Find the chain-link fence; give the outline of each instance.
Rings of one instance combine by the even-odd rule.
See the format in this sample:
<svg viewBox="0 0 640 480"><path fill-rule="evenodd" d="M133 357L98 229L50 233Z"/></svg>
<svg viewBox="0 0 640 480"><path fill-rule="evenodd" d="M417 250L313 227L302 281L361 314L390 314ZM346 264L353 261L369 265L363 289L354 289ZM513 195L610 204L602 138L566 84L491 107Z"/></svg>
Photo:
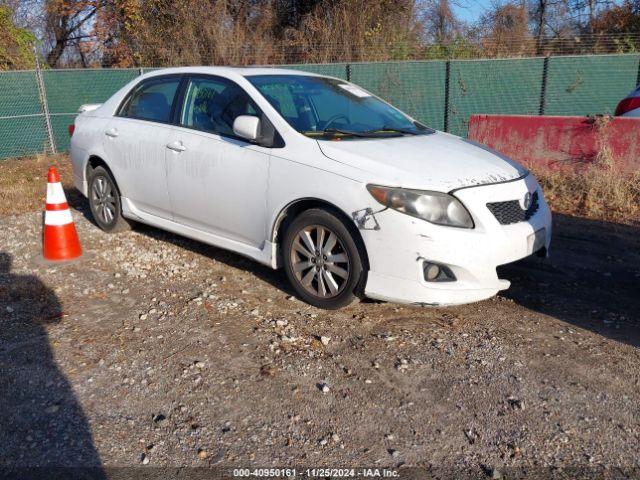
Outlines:
<svg viewBox="0 0 640 480"><path fill-rule="evenodd" d="M621 54L479 60L430 60L290 65L286 67L342 78L358 84L392 103L427 125L459 135L466 135L469 116L474 113L544 115L612 114L618 102L640 83L640 54ZM146 69L91 69L37 70L0 72L0 158L65 151L69 143L67 128L82 103L102 103L130 80L143 73Z"/></svg>

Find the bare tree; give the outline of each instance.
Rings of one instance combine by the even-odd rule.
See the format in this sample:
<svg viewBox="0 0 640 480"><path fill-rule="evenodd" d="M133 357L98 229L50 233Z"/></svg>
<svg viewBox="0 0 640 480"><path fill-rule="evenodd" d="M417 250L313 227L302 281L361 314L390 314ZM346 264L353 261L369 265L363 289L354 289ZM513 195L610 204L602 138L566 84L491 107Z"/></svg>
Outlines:
<svg viewBox="0 0 640 480"><path fill-rule="evenodd" d="M535 23L534 32L536 39L536 54L540 56L543 52L543 45L545 34L546 18L548 11L549 0L535 0L535 7L532 12L532 16Z"/></svg>
<svg viewBox="0 0 640 480"><path fill-rule="evenodd" d="M322 2L322 0L276 0L274 6L276 13L277 22L275 27L276 29L275 33L277 37L281 38L287 30L293 29L297 30L304 18L315 10Z"/></svg>
<svg viewBox="0 0 640 480"><path fill-rule="evenodd" d="M46 56L46 61L49 66L56 67L68 47L77 47L78 43L93 36L91 21L95 19L97 12L105 6L103 0L47 0L45 4L46 25L52 46Z"/></svg>
<svg viewBox="0 0 640 480"><path fill-rule="evenodd" d="M611 0L568 0L568 4L571 17L577 30L582 33L594 34L594 19L604 10L609 9L616 4Z"/></svg>
<svg viewBox="0 0 640 480"><path fill-rule="evenodd" d="M533 39L529 31L527 9L525 3L506 3L504 4L495 4L492 9L483 16L479 23L482 33L482 42L485 52L493 56L523 55L532 53Z"/></svg>
<svg viewBox="0 0 640 480"><path fill-rule="evenodd" d="M444 45L451 41L459 32L461 26L453 11L451 0L427 0L426 2L422 2L420 8L421 11L420 16L423 22L425 39L429 42L434 42L440 45ZM452 5L460 6L459 2Z"/></svg>
<svg viewBox="0 0 640 480"><path fill-rule="evenodd" d="M375 2L364 0L323 0L312 12L303 19L298 30L289 30L288 36L298 55L308 61L328 62L333 61L384 59L392 58L397 59L408 58L419 48L420 42L421 26L417 20L415 0L379 0Z"/></svg>

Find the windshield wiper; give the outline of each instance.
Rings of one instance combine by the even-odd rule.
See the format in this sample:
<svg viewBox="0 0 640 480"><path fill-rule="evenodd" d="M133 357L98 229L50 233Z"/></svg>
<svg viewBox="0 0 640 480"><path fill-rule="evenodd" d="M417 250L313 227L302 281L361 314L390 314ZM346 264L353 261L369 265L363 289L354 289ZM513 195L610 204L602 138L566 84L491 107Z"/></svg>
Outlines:
<svg viewBox="0 0 640 480"><path fill-rule="evenodd" d="M369 138L373 138L383 136L374 132L376 131L365 131L361 132L331 128L325 128L322 132L326 134L331 134L335 135L336 134L347 135L356 137Z"/></svg>
<svg viewBox="0 0 640 480"><path fill-rule="evenodd" d="M414 135L418 135L421 133L419 132L402 128L390 127L384 126L380 128L375 130L370 130L366 132L368 133L381 132L395 132L403 134Z"/></svg>
<svg viewBox="0 0 640 480"><path fill-rule="evenodd" d="M301 132L304 134L319 134L335 136L336 135L340 135L364 138L387 138L393 136L398 136L396 135L405 133L397 129L384 129L386 132L381 129L377 130L357 131L347 130L330 127L320 131L315 131ZM409 131L408 131L406 133L414 133Z"/></svg>

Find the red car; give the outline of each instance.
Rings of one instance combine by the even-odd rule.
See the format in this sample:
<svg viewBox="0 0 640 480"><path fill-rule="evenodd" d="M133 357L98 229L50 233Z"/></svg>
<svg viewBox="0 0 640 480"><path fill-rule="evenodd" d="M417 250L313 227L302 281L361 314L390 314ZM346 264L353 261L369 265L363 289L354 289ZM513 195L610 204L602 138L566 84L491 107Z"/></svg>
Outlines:
<svg viewBox="0 0 640 480"><path fill-rule="evenodd" d="M640 86L639 86L625 98L621 100L617 107L615 112L615 116L634 117L640 117Z"/></svg>

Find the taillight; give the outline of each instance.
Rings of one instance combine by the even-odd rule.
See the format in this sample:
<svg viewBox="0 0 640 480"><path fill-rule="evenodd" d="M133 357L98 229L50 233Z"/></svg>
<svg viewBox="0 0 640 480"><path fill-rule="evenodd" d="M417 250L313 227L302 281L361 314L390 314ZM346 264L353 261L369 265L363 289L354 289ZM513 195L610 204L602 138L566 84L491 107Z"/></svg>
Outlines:
<svg viewBox="0 0 640 480"><path fill-rule="evenodd" d="M68 132L70 137L74 135L73 134L75 130L75 124L72 124L68 125Z"/></svg>
<svg viewBox="0 0 640 480"><path fill-rule="evenodd" d="M619 116L624 114L637 108L640 108L640 97L629 97L622 100L618 105L615 111L615 116Z"/></svg>

